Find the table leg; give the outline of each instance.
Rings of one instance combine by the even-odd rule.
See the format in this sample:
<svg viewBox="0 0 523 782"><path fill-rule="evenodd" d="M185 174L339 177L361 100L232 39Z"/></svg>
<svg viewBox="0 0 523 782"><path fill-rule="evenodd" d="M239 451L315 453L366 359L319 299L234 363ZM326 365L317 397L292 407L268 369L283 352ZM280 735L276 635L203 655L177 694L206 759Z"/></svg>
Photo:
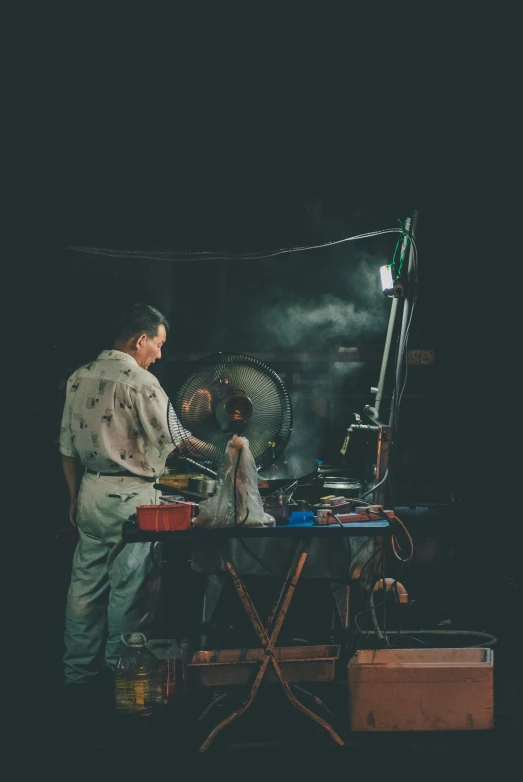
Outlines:
<svg viewBox="0 0 523 782"><path fill-rule="evenodd" d="M220 552L230 573L239 596L265 652L264 657L247 698L239 709L229 715L213 729L200 748L201 753L206 751L218 733L247 710L254 700L268 665L270 661L281 685L288 699L294 707L319 724L326 730L337 744L343 745L344 741L327 721L309 709L296 698L284 677L280 667L274 656L273 651L280 631L307 557L308 541L300 541L297 547L279 596L272 611L268 624L270 636L262 623L255 606L232 562L228 553L225 549Z"/></svg>
<svg viewBox="0 0 523 782"><path fill-rule="evenodd" d="M217 574L212 574L208 575L203 598L201 621L204 626L210 622L224 588L226 575L224 572ZM202 633L200 640L200 648L203 649L207 648L207 643L208 637L206 633Z"/></svg>

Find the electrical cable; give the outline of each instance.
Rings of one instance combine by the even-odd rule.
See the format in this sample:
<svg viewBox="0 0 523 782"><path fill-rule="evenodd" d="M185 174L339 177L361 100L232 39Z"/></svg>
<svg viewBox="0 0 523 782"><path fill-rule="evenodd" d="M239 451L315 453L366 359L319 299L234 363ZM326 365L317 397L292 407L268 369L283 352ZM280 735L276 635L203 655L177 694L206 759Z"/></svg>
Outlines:
<svg viewBox="0 0 523 782"><path fill-rule="evenodd" d="M411 639L424 646L428 645L424 641L416 637L416 635L439 635L464 637L476 637L485 638L484 642L475 644L470 644L457 648L487 648L497 644L497 639L494 635L480 631L471 630L429 629L410 629L408 634L401 633L401 624L399 628L387 630L389 634L396 633L396 637L393 644L388 643L389 649L394 647L399 638ZM384 599L380 602L374 603L373 590L369 597L370 606L360 611L354 618L355 623L358 631L361 635L365 632L366 636L370 634L376 635L379 639L387 641L387 634L378 627L375 609L381 606L388 597L388 593L384 591ZM364 630L360 627L358 619L363 615L371 611L374 628ZM357 651L357 647L351 655L351 656ZM377 578L377 583L380 579L381 578Z"/></svg>
<svg viewBox="0 0 523 782"><path fill-rule="evenodd" d="M410 546L410 552L408 557L404 558L399 555L397 551L395 542L396 538L395 534L393 533L391 541L393 552L398 560L403 563L408 562L412 559L414 552L414 546L412 538L405 525L396 515L395 515L390 518L395 522L399 523L408 539ZM400 547L401 550L401 544Z"/></svg>
<svg viewBox="0 0 523 782"><path fill-rule="evenodd" d="M345 243L392 233L397 233L408 236L415 247L415 239L407 229L394 227L365 233L315 245L311 245L283 248L270 252L244 253L221 253L214 251L158 251L152 254L148 251L120 250L82 246L66 246L67 250L101 256L120 258L132 257L136 259L187 262L201 260L261 260L292 253L325 248Z"/></svg>
<svg viewBox="0 0 523 782"><path fill-rule="evenodd" d="M392 269L394 266L398 248L402 239L402 234L399 234L393 255L393 257L390 265ZM394 280L394 276L400 277L399 276L401 272L401 264L397 274L398 275L393 274L393 278ZM401 229L403 230L403 225L399 219L398 221L400 224Z"/></svg>
<svg viewBox="0 0 523 782"><path fill-rule="evenodd" d="M353 638L349 648L349 658L353 656L358 649L363 636L367 637L372 631L370 628L363 629L360 625L359 619L366 614L374 610L371 602L372 590L368 597L368 603L367 607L360 610L354 617L354 623L357 629L357 632ZM375 607L379 607L381 603L375 603Z"/></svg>
<svg viewBox="0 0 523 782"><path fill-rule="evenodd" d="M384 565L385 551L381 548L382 558L380 564L381 576L375 580L369 597L369 607L356 615L354 621L360 634L362 631L358 623L358 617L371 610L372 620L378 637L386 642L387 646L391 646L386 629L386 601L388 596L385 581ZM384 632L382 633L378 623L375 611L376 606L373 595L374 585L381 580L383 581L383 589L384 597L382 603L384 610ZM393 533L391 544L394 553L396 557L401 563L400 574L405 564L413 557L414 547L412 539L405 525L395 514L392 519L398 522L402 528L408 539L410 544L410 552L408 557L401 557L398 552L395 543L395 536ZM391 518L381 509L373 510L371 503L363 503L369 507L368 512L384 518L390 522ZM360 585L363 584L362 575L370 563L375 557L379 550L375 550L373 554L365 564L360 574ZM394 593L398 602L397 587L399 576L396 576L393 586ZM337 522L342 526L340 519L333 514Z"/></svg>
<svg viewBox="0 0 523 782"><path fill-rule="evenodd" d="M399 278L400 277L406 252L408 245L408 237L404 249L400 255L400 261L398 270L397 274L397 278ZM399 220L398 220L403 231L404 227L404 224ZM401 238L402 237L399 237L398 241L398 245Z"/></svg>
<svg viewBox="0 0 523 782"><path fill-rule="evenodd" d="M384 640L384 636L379 626L376 614L373 593L371 590L370 599L371 617L375 632L379 640ZM383 602L385 606L385 599Z"/></svg>
<svg viewBox="0 0 523 782"><path fill-rule="evenodd" d="M409 542L410 546L410 552L407 558L400 557L397 551L395 543L396 537L394 533L392 534L391 545L393 552L398 560L403 563L409 562L411 560L414 553L414 546L412 538L405 525L395 514L390 518L384 511L379 509L375 511L369 508L367 512L375 514L388 521L394 521L399 523Z"/></svg>
<svg viewBox="0 0 523 782"><path fill-rule="evenodd" d="M370 610L375 630L367 630L367 634L374 633L380 640L384 641L389 648L393 648L400 638L407 638L426 646L424 642L411 634L474 636L480 636L486 639L485 643L472 644L462 648L484 648L497 644L497 638L492 635L478 631L456 630L443 630L439 629L433 630L410 630L408 634L402 633L402 617L400 608L398 616L398 628L393 630L386 630L386 601L388 597L388 592L384 581L383 590L383 599L381 603L374 603L374 586L369 597L369 607L355 616L355 623L359 631L362 632L357 620L361 616ZM399 606L400 604L397 588L397 584L403 571L405 563L411 558L400 559L401 564L399 573L395 578L389 594L393 594ZM381 604L384 609L384 627L382 632L377 619L376 610ZM395 517L404 529L412 545L412 540L405 526L398 517ZM392 633L397 633L392 645L387 636ZM381 577L376 578L375 584L385 577L383 572Z"/></svg>
<svg viewBox="0 0 523 782"><path fill-rule="evenodd" d="M417 303L417 294L419 278L417 252L413 252L413 264L412 268L413 274L412 279L410 283L413 291L411 308L404 336L404 343L401 349L403 353L405 361L405 375L402 387L400 393L395 396L396 401L394 411L394 433L398 430L399 413L401 401L406 384L408 371L407 352L407 348L411 325L415 308ZM396 384L399 380L399 377L395 378Z"/></svg>
<svg viewBox="0 0 523 782"><path fill-rule="evenodd" d="M407 634L402 634L401 637L407 639L414 641L418 643L422 646L426 647L427 645L425 642L420 639L414 637Z"/></svg>
<svg viewBox="0 0 523 782"><path fill-rule="evenodd" d="M234 525L236 526L238 525L237 514L237 493L238 489L237 484L237 476L239 465L240 460L242 452L242 447L240 447L238 452L238 456L236 462L233 479L233 491L234 513Z"/></svg>
<svg viewBox="0 0 523 782"><path fill-rule="evenodd" d="M360 496L357 500L361 500L369 494L372 493L386 481L388 477L389 472L389 468L387 467L383 477L378 484L377 484L373 486L362 494Z"/></svg>
<svg viewBox="0 0 523 782"><path fill-rule="evenodd" d="M469 645L456 648L487 648L496 645L498 641L497 637L489 633L473 630L465 630L429 629L415 629L409 630L409 636L405 635L401 637L409 637L423 644L421 640L410 634L442 636L473 637L478 637L486 639L483 643ZM368 634L374 634L374 630L368 630ZM396 630L389 630L389 632L396 632Z"/></svg>
<svg viewBox="0 0 523 782"><path fill-rule="evenodd" d="M408 372L407 349L408 341L410 333L410 329L417 300L417 287L418 283L417 268L417 262L414 267L415 272L413 289L414 287L414 294L412 300L411 310L409 314L409 317L404 336L404 345L402 349L405 365L403 385L399 394L395 393L394 397L396 401L393 412L393 430L395 433L398 431L399 413L401 401L406 385ZM397 385L399 378L399 376L395 378L395 392L397 392Z"/></svg>
<svg viewBox="0 0 523 782"><path fill-rule="evenodd" d="M349 645L348 653L349 659L353 656L359 647L364 631L359 624L359 618L369 611L371 607L367 606L366 608L362 608L354 617L354 621L357 631L354 635ZM375 549L373 553L369 558L362 568L359 578L360 593L364 599L365 595L365 589L363 575L370 563L375 559L378 554L381 554L381 558L376 570L377 573L383 570L383 563L384 553L382 548L376 546L376 541L374 540ZM370 595L367 595L367 601L370 605ZM373 584L376 583L374 579ZM372 595L372 589L370 593Z"/></svg>
<svg viewBox="0 0 523 782"><path fill-rule="evenodd" d="M381 631L376 614L374 600L374 593L375 585L373 588L370 599L372 621L377 634L380 640L384 640L387 647L391 649L392 645L388 637L386 625L386 601L390 594L394 596L398 605L400 604L397 585L404 568L404 564L402 560L399 573L394 579L390 590L386 589L385 577L383 580L383 599L382 603L384 608L383 625L383 631ZM398 624L401 629L401 609L398 615ZM398 631L395 641L396 642L401 630ZM376 583L379 583L380 579L377 579Z"/></svg>
<svg viewBox="0 0 523 782"><path fill-rule="evenodd" d="M406 526L396 514L389 516L381 509L373 510L376 506L372 503L360 500L362 498L355 498L350 501L355 504L360 502L368 508L367 512L372 513L389 522L394 521L400 525L408 540L410 545L410 552L407 558L400 557L395 547L394 541L395 539L395 534L392 535L392 545L393 551L397 559L398 559L402 562L407 562L411 560L414 552L414 546L412 538ZM337 521L340 523L338 518Z"/></svg>
<svg viewBox="0 0 523 782"><path fill-rule="evenodd" d="M405 366L405 374L403 383L398 399L396 412L395 417L399 420L399 411L401 402L405 388L407 380L408 369L407 352L407 347L411 324L415 306L417 301L417 295L415 295L412 302L411 310L405 334L405 348L404 352Z"/></svg>
<svg viewBox="0 0 523 782"><path fill-rule="evenodd" d="M397 369L402 352L406 359L406 345L405 340L401 343L401 328L396 336L394 355L394 381L391 399L390 420L389 455L389 465L392 465L394 453L394 447L399 429L399 408L397 404L399 393L399 379ZM392 471L391 469L388 474L389 480L389 496L392 504L394 491Z"/></svg>

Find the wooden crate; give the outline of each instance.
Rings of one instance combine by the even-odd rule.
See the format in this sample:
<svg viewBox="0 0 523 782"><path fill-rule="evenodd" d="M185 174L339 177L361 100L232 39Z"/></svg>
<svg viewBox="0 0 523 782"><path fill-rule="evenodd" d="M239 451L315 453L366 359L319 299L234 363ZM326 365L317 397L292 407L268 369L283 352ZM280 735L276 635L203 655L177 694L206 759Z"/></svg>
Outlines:
<svg viewBox="0 0 523 782"><path fill-rule="evenodd" d="M493 649L427 648L423 649L401 649L359 650L348 664L349 708L350 727L354 731L443 731L492 729L494 721Z"/></svg>
<svg viewBox="0 0 523 782"><path fill-rule="evenodd" d="M264 651L261 647L251 649L224 649L195 652L188 667L192 675L200 686L222 686L245 685L251 682L264 657ZM275 647L274 655L281 669L284 678L288 682L333 681L335 672L335 665L340 653L340 645L317 645L319 646ZM267 674L268 681L273 682L278 680L270 662Z"/></svg>

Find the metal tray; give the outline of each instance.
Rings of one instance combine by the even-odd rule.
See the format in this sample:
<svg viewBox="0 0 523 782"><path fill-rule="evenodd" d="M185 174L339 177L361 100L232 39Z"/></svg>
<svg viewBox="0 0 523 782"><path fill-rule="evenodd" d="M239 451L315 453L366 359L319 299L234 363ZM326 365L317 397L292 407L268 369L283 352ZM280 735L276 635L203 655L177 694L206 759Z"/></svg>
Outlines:
<svg viewBox="0 0 523 782"><path fill-rule="evenodd" d="M215 686L246 685L252 681L264 656L264 648L255 649L226 649L197 651L193 655L188 667L188 674L201 686ZM330 681L334 679L335 665L340 653L340 645L317 645L315 646L279 647L274 648L274 655L281 668L285 680L290 683L321 681ZM277 678L270 662L265 675L268 681L276 682Z"/></svg>

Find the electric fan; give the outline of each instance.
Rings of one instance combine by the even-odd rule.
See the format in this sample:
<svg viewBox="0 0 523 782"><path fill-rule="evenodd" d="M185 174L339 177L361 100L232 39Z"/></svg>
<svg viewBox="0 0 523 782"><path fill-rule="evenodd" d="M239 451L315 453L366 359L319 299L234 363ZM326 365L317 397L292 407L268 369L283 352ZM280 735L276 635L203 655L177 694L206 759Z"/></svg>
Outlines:
<svg viewBox="0 0 523 782"><path fill-rule="evenodd" d="M172 439L176 443L181 456L189 462L204 462L209 466L199 465L205 473L215 472L223 459L228 442L234 434L246 436L258 470L271 464L284 449L289 439L292 428L292 408L290 399L281 379L273 370L257 359L248 355L233 353L217 353L198 361L194 369L178 390L168 408L168 424ZM187 431L193 436L188 438Z"/></svg>

